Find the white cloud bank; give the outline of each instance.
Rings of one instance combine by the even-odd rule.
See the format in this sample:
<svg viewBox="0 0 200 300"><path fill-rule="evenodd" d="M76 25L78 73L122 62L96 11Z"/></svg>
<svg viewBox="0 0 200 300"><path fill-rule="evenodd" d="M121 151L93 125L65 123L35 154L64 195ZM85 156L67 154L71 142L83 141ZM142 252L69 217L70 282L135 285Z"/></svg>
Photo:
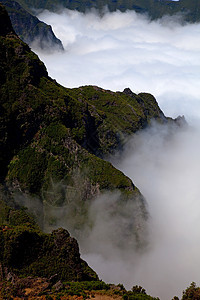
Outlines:
<svg viewBox="0 0 200 300"><path fill-rule="evenodd" d="M171 299L176 295L180 296L183 290L193 281L200 285L200 261L199 257L200 249L200 191L199 187L200 169L200 131L190 127L179 131L172 135L168 127L154 124L152 128L140 133L130 141L121 159L113 163L133 180L148 201L148 206L151 217L151 250L138 259L137 271L133 270L128 273L127 279L132 278L134 282L138 282L148 290L152 295L158 296L163 300Z"/></svg>
<svg viewBox="0 0 200 300"><path fill-rule="evenodd" d="M181 293L192 281L200 282L200 191L199 187L200 169L200 132L199 128L200 106L200 24L187 24L182 27L179 16L174 19L165 17L161 20L150 22L146 16L140 16L132 12L120 13L122 12L107 13L101 18L95 13L83 14L66 10L59 14L44 12L38 18L52 25L55 33L63 42L66 52L52 55L39 53L40 57L45 63L51 76L60 83L68 87L73 87L89 84L97 85L107 89L116 90L122 90L126 87L130 87L135 93L143 91L151 92L157 99L165 114L173 117L183 113L193 126L176 133L174 136L168 135L168 129L156 125L132 139L121 159L114 164L131 177L147 199L151 216L151 250L142 257L133 255L133 259L123 260L115 260L115 256L112 252L106 262L101 255L94 254L85 257L104 280L124 283L129 287L135 284L143 285L149 293L164 300Z"/></svg>
<svg viewBox="0 0 200 300"><path fill-rule="evenodd" d="M195 116L200 116L195 107L197 106L200 93L199 85L200 79L200 61L199 57L200 45L200 24L188 24L182 27L180 15L175 18L165 17L161 20L150 22L146 16L139 15L132 11L124 13L118 12L106 13L102 18L95 13L82 14L74 11L70 11L65 9L59 14L51 13L47 11L39 15L40 19L52 25L54 32L61 40L67 52L50 55L39 53L40 58L44 61L48 69L50 75L63 85L69 87L75 87L90 84L101 86L103 88L113 90L122 90L126 87L130 87L135 92L147 91L155 95L161 107L167 115L174 116L178 114L184 114L188 117L189 104Z"/></svg>

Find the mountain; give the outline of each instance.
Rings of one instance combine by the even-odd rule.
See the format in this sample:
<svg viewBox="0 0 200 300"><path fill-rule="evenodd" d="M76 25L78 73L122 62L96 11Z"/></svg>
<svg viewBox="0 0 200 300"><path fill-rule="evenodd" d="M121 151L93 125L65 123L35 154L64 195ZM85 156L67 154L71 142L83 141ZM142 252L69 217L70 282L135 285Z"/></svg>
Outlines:
<svg viewBox="0 0 200 300"><path fill-rule="evenodd" d="M191 22L196 22L200 21L200 4L199 0L181 0L177 1L163 0L118 0L120 1L112 0L63 0L58 0L54 1L50 0L49 1L29 0L18 0L19 3L25 8L30 11L32 8L54 10L58 9L60 7L65 7L69 9L76 10L84 12L91 8L95 8L101 11L106 5L110 11L121 10L119 11L133 10L139 13L148 13L151 19L157 19L161 17L166 14L171 15L179 13L183 13L185 16L185 20Z"/></svg>
<svg viewBox="0 0 200 300"><path fill-rule="evenodd" d="M185 21L194 22L200 22L200 4L198 0L192 0L194 1L186 0L175 1L165 0L122 0L118 1L108 0L75 0L57 0L53 1L51 0L47 1L29 0L0 0L1 3L5 5L11 19L12 24L16 33L19 35L22 40L30 45L34 42L35 44L43 50L48 51L63 50L63 46L61 42L54 34L50 25L48 25L43 22L39 21L35 14L35 9L47 9L54 12L62 7L83 12L87 11L88 9L95 8L100 11L104 11L106 6L111 11L119 10L123 12L127 10L133 10L139 13L147 13L152 20L160 18L165 15L173 15L178 13L183 15Z"/></svg>
<svg viewBox="0 0 200 300"><path fill-rule="evenodd" d="M39 48L43 50L51 52L52 51L64 50L61 42L54 34L50 25L48 25L43 22L39 21L39 19L24 9L18 2L10 0L0 0L0 1L6 8L8 12L13 27L18 36L26 43L30 45L34 42L37 46Z"/></svg>
<svg viewBox="0 0 200 300"><path fill-rule="evenodd" d="M60 217L54 213L60 209L60 213L65 214L66 227L76 238L83 235L83 229L91 230L93 221L89 217L89 209L94 200L105 195L108 199L114 196L116 204L102 207L111 215L118 216L122 221L125 216L128 222L122 222L116 233L119 237L118 241L126 243L129 239L138 247L143 247L147 241L146 233L148 215L145 199L131 180L104 158L118 150L122 149L124 144L132 134L148 126L153 119L161 123L175 123L172 119L165 117L153 96L147 93L141 93L137 95L128 88L121 92L114 92L94 86L87 86L71 89L63 87L48 76L45 66L26 44L20 40L13 30L9 19L1 5L0 32L0 176L0 183L12 194L16 201L20 199L26 207L27 202L36 207L41 207L36 213L40 227L50 231L58 226ZM127 211L128 206L132 208Z"/></svg>
<svg viewBox="0 0 200 300"><path fill-rule="evenodd" d="M61 228L53 231L51 234L44 234L32 218L22 209L16 209L9 207L1 197L0 202L0 216L1 224L7 224L0 226L0 268L3 277L8 276L8 272L14 272L15 275L20 276L40 276L49 278L53 275L57 274L57 280L74 281L93 280L97 280L98 276L93 270L88 267L87 263L80 258L79 248L76 240L70 236L67 230Z"/></svg>
<svg viewBox="0 0 200 300"><path fill-rule="evenodd" d="M103 289L104 296L106 290L125 299L156 299L147 295L144 289L137 286L127 292L122 285L112 287L98 281L98 275L81 259L77 242L66 229L58 228L51 233L43 233L35 221L35 215L30 216L25 208L21 206L22 200L29 199L29 204L40 212L39 226L43 227L45 222L56 227L56 220L50 219L44 207L48 206L55 210L66 208L74 222L72 226L68 224L71 233L82 229L88 221L88 205L106 192L108 200L102 209L106 212L111 208L110 219L117 215L121 218L111 235L117 234L118 241L128 248L133 237L135 249L142 251L147 242L145 231L147 226L148 214L143 196L131 180L104 159L108 155L123 147L129 137L138 131L145 128L154 120L162 124L179 124L181 119L173 120L165 116L152 95L145 93L135 94L128 88L121 92L114 92L94 86L88 86L71 89L65 88L49 77L44 65L25 43L21 41L14 31L4 6L0 5L0 169L0 298L10 299L14 297L36 299L35 290L42 299L55 299L76 295L86 298L85 292L94 289ZM117 191L118 195L117 201L113 203L111 195ZM88 282L75 284L79 280L92 281L91 286ZM92 229L93 223L88 222L88 228Z"/></svg>
<svg viewBox="0 0 200 300"><path fill-rule="evenodd" d="M137 95L127 89L122 92L107 91L95 86L87 86L74 89L68 89L61 86L49 77L44 65L25 43L18 38L11 27L10 20L4 14L1 19L0 56L0 160L1 166L0 175L1 183L7 186L10 191L32 197L37 197L40 202L55 207L67 206L74 221L69 230L73 232L82 226L87 220L87 208L92 199L105 192L119 191L120 195L113 213L120 214L121 209L127 202L132 201L137 208L130 217L131 224L128 229L127 236L131 235L143 243L142 234L147 216L144 198L132 181L110 163L102 158L121 147L128 136L140 129L145 128L152 119L156 119L161 122L169 122L161 111L155 99L152 95L145 93ZM122 225L121 231L125 230Z"/></svg>

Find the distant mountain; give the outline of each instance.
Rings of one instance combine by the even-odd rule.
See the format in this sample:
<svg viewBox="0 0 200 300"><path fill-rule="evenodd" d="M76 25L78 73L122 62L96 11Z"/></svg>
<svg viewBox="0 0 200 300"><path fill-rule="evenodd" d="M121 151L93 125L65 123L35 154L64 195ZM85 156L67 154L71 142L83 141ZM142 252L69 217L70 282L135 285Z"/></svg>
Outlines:
<svg viewBox="0 0 200 300"><path fill-rule="evenodd" d="M40 49L47 51L64 50L61 42L54 34L50 25L48 25L43 22L39 21L39 19L24 9L18 2L10 0L0 0L0 1L6 8L10 17L13 27L18 36L25 42L30 45L34 42Z"/></svg>
<svg viewBox="0 0 200 300"><path fill-rule="evenodd" d="M43 0L0 0L1 3L5 5L11 19L12 24L16 33L19 35L22 40L30 45L34 40L41 49L49 51L59 50L63 50L63 46L61 42L54 34L51 27L43 22L39 21L35 14L35 9L47 9L51 11L55 11L63 7L84 12L91 8L95 8L101 12L106 6L111 11L121 10L119 11L133 10L139 13L147 13L151 19L158 19L165 15L173 15L179 13L183 14L186 21L193 22L200 22L200 2L197 0L192 1L188 0L173 1L167 0L122 0L118 1L114 0L57 0L51 0L47 1Z"/></svg>
<svg viewBox="0 0 200 300"><path fill-rule="evenodd" d="M172 15L177 13L181 13L185 14L185 18L187 21L194 22L200 21L200 4L199 0L182 0L178 1L160 0L75 0L51 0L47 1L43 0L17 0L21 5L28 10L31 10L32 8L43 9L55 10L61 6L74 10L77 10L83 12L93 7L101 11L106 5L110 11L118 10L123 11L130 10L134 10L139 13L148 13L152 19L156 19L161 17L166 14Z"/></svg>

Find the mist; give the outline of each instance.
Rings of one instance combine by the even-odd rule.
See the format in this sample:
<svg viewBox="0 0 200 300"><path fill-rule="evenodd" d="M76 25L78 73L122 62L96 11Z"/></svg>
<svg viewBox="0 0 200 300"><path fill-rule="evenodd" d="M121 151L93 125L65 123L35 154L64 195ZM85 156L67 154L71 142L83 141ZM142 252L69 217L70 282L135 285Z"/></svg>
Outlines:
<svg viewBox="0 0 200 300"><path fill-rule="evenodd" d="M106 228L115 228L119 222L121 218L111 221L108 215L96 215L93 230L85 241L80 242L82 255L96 271L102 279L108 282L123 283L128 289L137 284L141 285L153 296L158 296L163 300L171 299L174 295L181 296L182 292L193 281L200 285L200 262L199 258L200 248L200 192L199 188L200 158L200 91L199 87L200 75L200 24L188 24L184 22L184 16L179 15L172 17L166 16L159 20L151 22L147 15L139 15L134 12L129 11L125 13L117 12L109 13L105 11L104 16L99 16L95 11L84 14L64 9L58 13L52 13L45 11L38 16L41 20L51 25L56 35L63 43L66 52L50 54L35 50L46 65L50 76L66 87L75 87L83 85L96 85L106 89L117 91L129 87L134 93L149 92L154 95L165 115L173 117L184 114L189 125L178 129L153 123L149 129L140 132L129 141L122 154L109 158L112 163L130 177L145 197L150 216L149 221L149 246L144 253L139 253L126 245L120 249L116 247L116 241L110 242L112 231L107 235ZM112 204L120 196L114 195L104 195L102 203L107 203L109 198ZM94 216L99 204L98 198L89 209L89 216ZM101 238L98 242L99 230ZM131 216L126 219L130 220Z"/></svg>
<svg viewBox="0 0 200 300"><path fill-rule="evenodd" d="M200 24L188 24L184 22L184 16L178 15L171 17L166 16L159 20L150 23L148 16L136 14L134 11L106 13L100 17L96 11L85 14L64 9L58 14L45 11L38 15L39 19L51 25L57 37L62 41L65 52L51 55L43 52L39 52L34 48L46 65L50 75L63 85L67 87L75 87L83 85L97 85L105 89L116 91L128 87L136 93L142 92L150 92L155 96L166 115L174 117L178 114L184 114L187 119L191 117L190 112L193 108L193 115L199 117L198 111L192 107L199 107L199 85L200 75L199 71L200 63L199 57L200 43Z"/></svg>
<svg viewBox="0 0 200 300"><path fill-rule="evenodd" d="M183 290L193 281L200 285L199 273L200 263L199 259L200 243L200 201L199 180L200 160L199 156L200 146L200 132L193 127L187 127L177 130L172 134L171 128L154 123L151 128L137 134L128 144L123 156L119 159L113 159L114 165L120 169L133 180L148 201L148 207L151 218L150 223L150 249L142 256L138 259L138 271L129 272L129 276L146 288L153 295L158 296L162 299L171 299L176 295L181 296Z"/></svg>

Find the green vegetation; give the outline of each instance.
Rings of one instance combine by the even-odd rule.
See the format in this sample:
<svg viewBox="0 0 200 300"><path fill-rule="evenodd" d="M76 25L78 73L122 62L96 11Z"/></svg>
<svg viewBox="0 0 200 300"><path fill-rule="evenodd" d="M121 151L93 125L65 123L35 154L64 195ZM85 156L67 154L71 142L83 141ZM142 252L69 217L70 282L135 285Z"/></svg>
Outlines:
<svg viewBox="0 0 200 300"><path fill-rule="evenodd" d="M85 299L97 291L110 295L118 295L125 300L142 299L159 299L148 296L143 288L136 286L130 291L126 291L122 285L116 286L106 284L98 279L97 274L81 259L77 242L67 231L61 228L55 230L50 234L46 234L41 231L34 218L28 214L25 208L19 208L14 199L16 191L20 195L24 195L34 201L34 197L38 197L38 201L54 208L67 204L75 221L76 228L81 227L87 218L87 205L95 197L105 191L118 191L120 195L115 212L119 211L123 214L128 200L138 204L136 214L141 217L145 224L147 216L143 197L128 177L102 158L122 147L128 136L145 127L154 119L162 123L173 121L165 117L159 108L154 97L149 94L143 93L136 95L128 89L116 93L93 86L89 86L72 89L65 89L49 77L45 67L35 54L31 52L30 48L17 37L13 31L11 24L4 8L0 4L0 162L1 166L0 174L0 293L3 299L10 299L13 295L22 298L25 294L25 288L35 284L35 280L39 280L39 285L43 284L44 289L39 291L39 295L47 295L46 299L52 299L54 292L57 298L67 295L79 295ZM183 292L183 299L199 299L199 290L193 282L190 287ZM135 236L135 240L139 242L139 231L143 229L131 228L131 233ZM52 276L62 281L59 288L51 282ZM77 209L80 214L77 221L76 217ZM52 217L51 224L57 223Z"/></svg>
<svg viewBox="0 0 200 300"><path fill-rule="evenodd" d="M44 191L49 190L52 181L57 182L61 180L69 184L74 183L74 174L78 171L83 177L85 182L90 182L92 186L98 186L100 190L110 190L119 189L127 196L133 196L139 193L130 180L108 162L101 159L105 155L110 154L118 148L122 147L128 135L146 126L153 118L167 122L152 95L146 94L135 95L128 88L123 92L116 93L104 90L94 86L81 87L77 89L65 89L49 78L45 68L36 55L30 51L29 47L13 34L6 37L0 37L0 66L6 77L1 79L0 94L0 104L2 111L0 118L0 130L1 134L0 145L0 154L2 165L0 172L2 182L6 179L7 184L16 185L22 190L40 197L44 195Z"/></svg>
<svg viewBox="0 0 200 300"><path fill-rule="evenodd" d="M152 95L145 93L137 95L127 88L122 92L114 92L94 86L88 86L71 89L63 87L49 77L44 65L25 43L20 40L14 33L5 11L0 5L0 11L3 22L1 27L0 44L0 103L1 112L0 117L0 182L6 186L9 191L23 195L33 201L37 198L44 205L43 209L67 206L74 219L73 225L77 230L83 227L87 221L89 203L96 197L105 192L116 191L119 196L118 207L115 212L119 215L121 208L126 206L128 200L135 204L137 211L132 212L141 217L141 223L145 225L147 214L143 197L130 179L102 158L113 153L118 149L122 149L124 144L129 136L138 130L146 127L154 119L162 123L172 121L164 116L155 99ZM56 226L56 217L50 213L49 217L40 217L40 224ZM131 228L132 234L138 242L140 229Z"/></svg>
<svg viewBox="0 0 200 300"><path fill-rule="evenodd" d="M138 285L134 286L133 287L131 291L125 291L123 295L123 300L159 300L159 298L155 298L150 296L151 295L147 295L145 289L140 286L136 286Z"/></svg>
<svg viewBox="0 0 200 300"><path fill-rule="evenodd" d="M98 278L96 274L80 257L78 245L75 239L72 238L67 231L61 228L52 232L52 234L46 234L42 233L35 221L24 209L15 209L7 206L3 200L1 200L0 205L0 257L0 264L3 269L7 268L16 275L24 277L29 276L42 277L46 277L48 278L57 273L58 280L72 281L89 280L97 280Z"/></svg>
<svg viewBox="0 0 200 300"><path fill-rule="evenodd" d="M192 282L190 286L191 287L189 287L184 291L183 292L182 300L188 300L192 299L199 300L200 298L200 287L197 287L195 282Z"/></svg>

